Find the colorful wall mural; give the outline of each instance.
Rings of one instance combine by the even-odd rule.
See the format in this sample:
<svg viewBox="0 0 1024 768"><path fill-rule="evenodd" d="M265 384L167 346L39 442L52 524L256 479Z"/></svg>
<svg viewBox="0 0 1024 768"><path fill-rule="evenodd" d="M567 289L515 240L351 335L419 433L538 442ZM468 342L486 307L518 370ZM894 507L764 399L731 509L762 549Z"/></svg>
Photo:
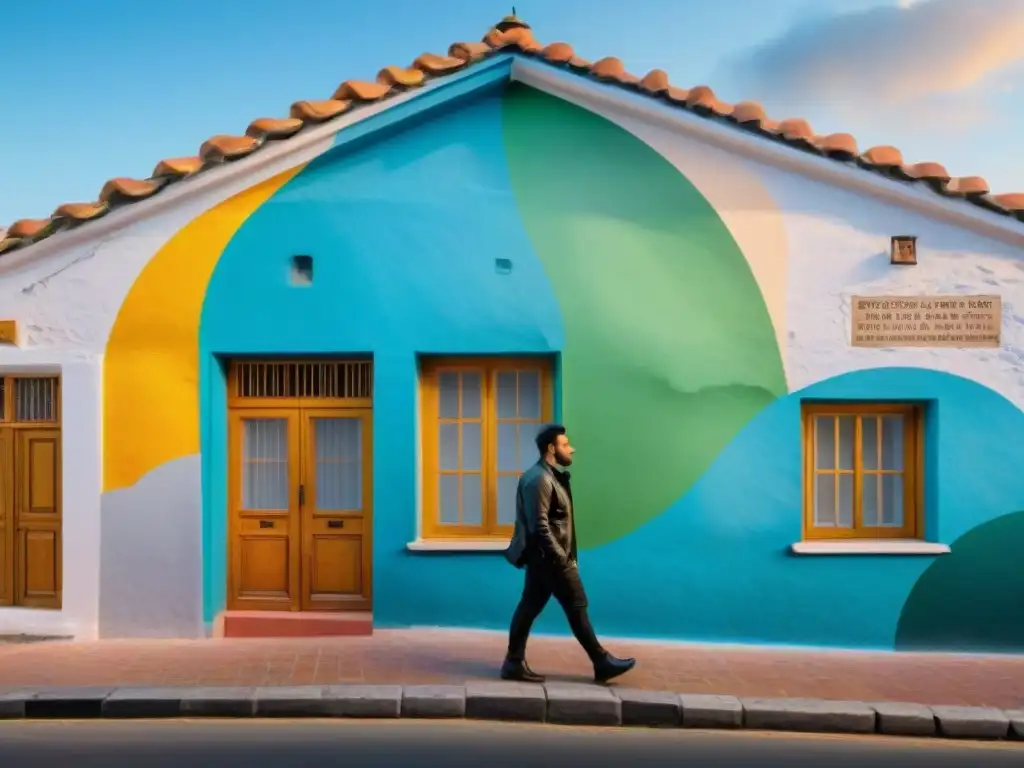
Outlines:
<svg viewBox="0 0 1024 768"><path fill-rule="evenodd" d="M770 174L747 161L721 165L714 193L682 172L671 151L606 117L524 86L507 86L507 72L496 68L456 77L449 93L427 94L367 120L361 137L409 121L369 142L342 131L306 162L213 206L178 232L148 263L124 301L107 345L104 367L104 590L106 634L195 633L224 608L226 579L226 398L222 361L237 354L374 354L374 619L376 626L436 625L505 628L522 580L495 552L410 552L405 545L417 537L417 358L418 354L559 354L562 414L580 451L575 483L582 564L598 627L605 634L702 640L898 648L1021 649L1024 627L997 596L1020 585L1010 559L1024 541L1024 489L1017 479L1024 454L1024 414L1009 398L975 381L930 367L908 367L893 353L793 389L787 370L805 370L790 344L816 318L795 318L786 289L805 276L779 280L804 244L787 236L791 206L777 203ZM926 524L930 539L953 545L944 556L794 556L788 548L801 537L800 403L804 398L910 400L927 403ZM164 557L190 573L151 572L143 590L114 585L147 566L132 513L166 534ZM287 283L288 260L296 253L314 256L314 284L298 290ZM735 223L741 213L770 235L748 248ZM757 211L738 212L720 201L731 188L740 200L757 190ZM565 633L564 618L550 610L537 629ZM511 261L511 270L495 270L495 259Z"/></svg>

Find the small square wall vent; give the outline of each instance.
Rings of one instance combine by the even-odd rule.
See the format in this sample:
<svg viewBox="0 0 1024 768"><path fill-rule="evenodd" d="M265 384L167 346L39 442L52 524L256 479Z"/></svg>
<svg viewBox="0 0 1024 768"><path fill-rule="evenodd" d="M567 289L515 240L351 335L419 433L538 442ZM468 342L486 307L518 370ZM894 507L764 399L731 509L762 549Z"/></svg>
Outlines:
<svg viewBox="0 0 1024 768"><path fill-rule="evenodd" d="M310 286L313 281L313 260L312 256L306 255L297 255L292 257L291 262L290 279L292 286Z"/></svg>

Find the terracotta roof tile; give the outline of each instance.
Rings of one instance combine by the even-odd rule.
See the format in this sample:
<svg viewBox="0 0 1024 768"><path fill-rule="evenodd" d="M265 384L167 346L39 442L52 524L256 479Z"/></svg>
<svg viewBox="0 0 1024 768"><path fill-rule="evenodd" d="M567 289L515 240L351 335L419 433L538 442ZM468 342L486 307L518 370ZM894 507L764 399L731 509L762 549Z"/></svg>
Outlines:
<svg viewBox="0 0 1024 768"><path fill-rule="evenodd" d="M162 160L156 165L152 174L152 178L168 177L183 178L199 171L203 168L203 159L197 156L196 157L174 158L170 158Z"/></svg>
<svg viewBox="0 0 1024 768"><path fill-rule="evenodd" d="M343 80L329 100L301 100L292 104L287 118L259 118L251 122L242 136L216 135L203 143L195 157L162 159L146 179L114 178L104 183L95 202L61 204L48 219L21 219L0 230L0 254L38 242L54 233L99 218L111 210L150 198L174 183L223 162L241 160L272 141L287 140L308 125L334 119L365 103L377 102L455 72L499 51L531 56L545 63L639 92L711 119L717 119L777 141L907 183L923 183L942 195L961 198L970 203L1024 221L1024 193L991 195L986 180L977 176L954 178L937 162L906 163L901 152L893 146L876 146L860 152L855 137L845 132L818 136L807 121L796 117L779 121L769 119L760 103L745 101L732 106L720 100L709 86L678 87L663 70L654 70L641 77L628 72L621 59L606 56L592 63L577 56L571 44L560 42L540 45L529 25L514 16L507 16L485 34L482 42L457 42L449 46L447 54L423 53L408 67L389 65L380 70L374 82Z"/></svg>
<svg viewBox="0 0 1024 768"><path fill-rule="evenodd" d="M45 219L22 219L14 222L7 230L7 237L10 239L24 239L36 237L51 223L49 218Z"/></svg>
<svg viewBox="0 0 1024 768"><path fill-rule="evenodd" d="M800 141L811 144L816 136L811 126L806 120L798 118L790 118L792 119L783 120L774 131L782 138L786 140L795 142Z"/></svg>
<svg viewBox="0 0 1024 768"><path fill-rule="evenodd" d="M647 73L640 81L639 85L641 89L651 94L662 94L666 92L671 85L668 74L664 71L659 69L655 69Z"/></svg>
<svg viewBox="0 0 1024 768"><path fill-rule="evenodd" d="M59 219L69 219L80 222L89 220L100 217L109 210L109 205L103 202L85 203L66 203L58 207L51 216L51 221Z"/></svg>
<svg viewBox="0 0 1024 768"><path fill-rule="evenodd" d="M915 164L907 166L904 169L907 174L915 178L940 181L944 183L949 181L951 177L945 167L936 162L920 162Z"/></svg>
<svg viewBox="0 0 1024 768"><path fill-rule="evenodd" d="M1004 193L995 195L993 201L1005 210L1015 212L1018 218L1024 221L1024 193Z"/></svg>
<svg viewBox="0 0 1024 768"><path fill-rule="evenodd" d="M903 156L900 150L891 146L876 146L867 150L861 157L867 165L874 166L881 170L893 168L901 168L904 164Z"/></svg>
<svg viewBox="0 0 1024 768"><path fill-rule="evenodd" d="M969 177L961 177L952 179L946 191L957 194L968 196L984 195L989 194L990 190L987 180L979 176L973 176Z"/></svg>
<svg viewBox="0 0 1024 768"><path fill-rule="evenodd" d="M825 136L816 137L813 143L825 154L833 158L850 161L856 158L858 154L858 146L855 137L847 133L836 133Z"/></svg>
<svg viewBox="0 0 1024 768"><path fill-rule="evenodd" d="M692 110L705 116L717 115L724 116L731 114L732 107L719 101L710 87L699 85L689 89L685 101L686 105Z"/></svg>
<svg viewBox="0 0 1024 768"><path fill-rule="evenodd" d="M480 60L493 52L493 49L485 42L453 43L449 48L449 56L460 59L468 63Z"/></svg>
<svg viewBox="0 0 1024 768"><path fill-rule="evenodd" d="M748 124L753 126L760 127L762 123L766 122L767 118L764 108L758 103L750 101L745 101L735 105L730 116L735 122L746 125Z"/></svg>
<svg viewBox="0 0 1024 768"><path fill-rule="evenodd" d="M303 120L296 118L290 117L288 118L260 118L251 122L246 131L246 136L258 139L280 139L292 136L304 127Z"/></svg>
<svg viewBox="0 0 1024 768"><path fill-rule="evenodd" d="M157 192L167 183L168 178L156 178L141 180L126 178L115 178L106 182L100 191L98 202L108 206L137 201L150 197Z"/></svg>
<svg viewBox="0 0 1024 768"><path fill-rule="evenodd" d="M552 63L567 64L574 58L574 52L572 47L565 43L552 43L542 49L541 54L545 59Z"/></svg>
<svg viewBox="0 0 1024 768"><path fill-rule="evenodd" d="M290 111L292 117L308 122L318 123L339 116L351 108L352 102L348 100L331 99L318 101L298 101L293 104Z"/></svg>
<svg viewBox="0 0 1024 768"><path fill-rule="evenodd" d="M428 53L424 53L413 62L412 68L422 71L425 75L436 76L448 74L467 66L467 59L460 58L455 56L445 56Z"/></svg>
<svg viewBox="0 0 1024 768"><path fill-rule="evenodd" d="M337 89L332 97L336 100L371 101L376 101L384 98L392 90L392 86L386 83L349 80L343 82Z"/></svg>
<svg viewBox="0 0 1024 768"><path fill-rule="evenodd" d="M261 144L260 139L245 135L241 136L217 135L209 139L201 145L199 153L204 162L213 162L237 159L248 155L255 151Z"/></svg>

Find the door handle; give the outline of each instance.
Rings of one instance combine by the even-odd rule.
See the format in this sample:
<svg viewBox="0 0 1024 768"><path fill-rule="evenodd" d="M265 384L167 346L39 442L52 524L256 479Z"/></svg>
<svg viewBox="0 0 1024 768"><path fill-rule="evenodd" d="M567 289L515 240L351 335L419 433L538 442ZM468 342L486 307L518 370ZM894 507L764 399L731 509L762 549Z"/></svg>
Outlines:
<svg viewBox="0 0 1024 768"><path fill-rule="evenodd" d="M300 506L305 506L305 488L303 484L300 484L298 491L298 502Z"/></svg>

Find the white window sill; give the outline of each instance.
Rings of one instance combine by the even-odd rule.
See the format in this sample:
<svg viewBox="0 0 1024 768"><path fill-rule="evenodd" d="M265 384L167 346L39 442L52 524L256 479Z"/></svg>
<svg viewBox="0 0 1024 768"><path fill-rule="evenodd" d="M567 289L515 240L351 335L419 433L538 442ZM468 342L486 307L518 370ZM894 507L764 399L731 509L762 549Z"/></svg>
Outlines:
<svg viewBox="0 0 1024 768"><path fill-rule="evenodd" d="M417 539L406 544L406 548L411 551L438 552L449 551L453 552L496 551L503 551L507 549L509 542L504 540L486 539Z"/></svg>
<svg viewBox="0 0 1024 768"><path fill-rule="evenodd" d="M875 539L873 540L846 540L804 541L793 543L790 548L792 553L800 555L937 555L950 553L950 549L947 545L917 540L897 539Z"/></svg>

